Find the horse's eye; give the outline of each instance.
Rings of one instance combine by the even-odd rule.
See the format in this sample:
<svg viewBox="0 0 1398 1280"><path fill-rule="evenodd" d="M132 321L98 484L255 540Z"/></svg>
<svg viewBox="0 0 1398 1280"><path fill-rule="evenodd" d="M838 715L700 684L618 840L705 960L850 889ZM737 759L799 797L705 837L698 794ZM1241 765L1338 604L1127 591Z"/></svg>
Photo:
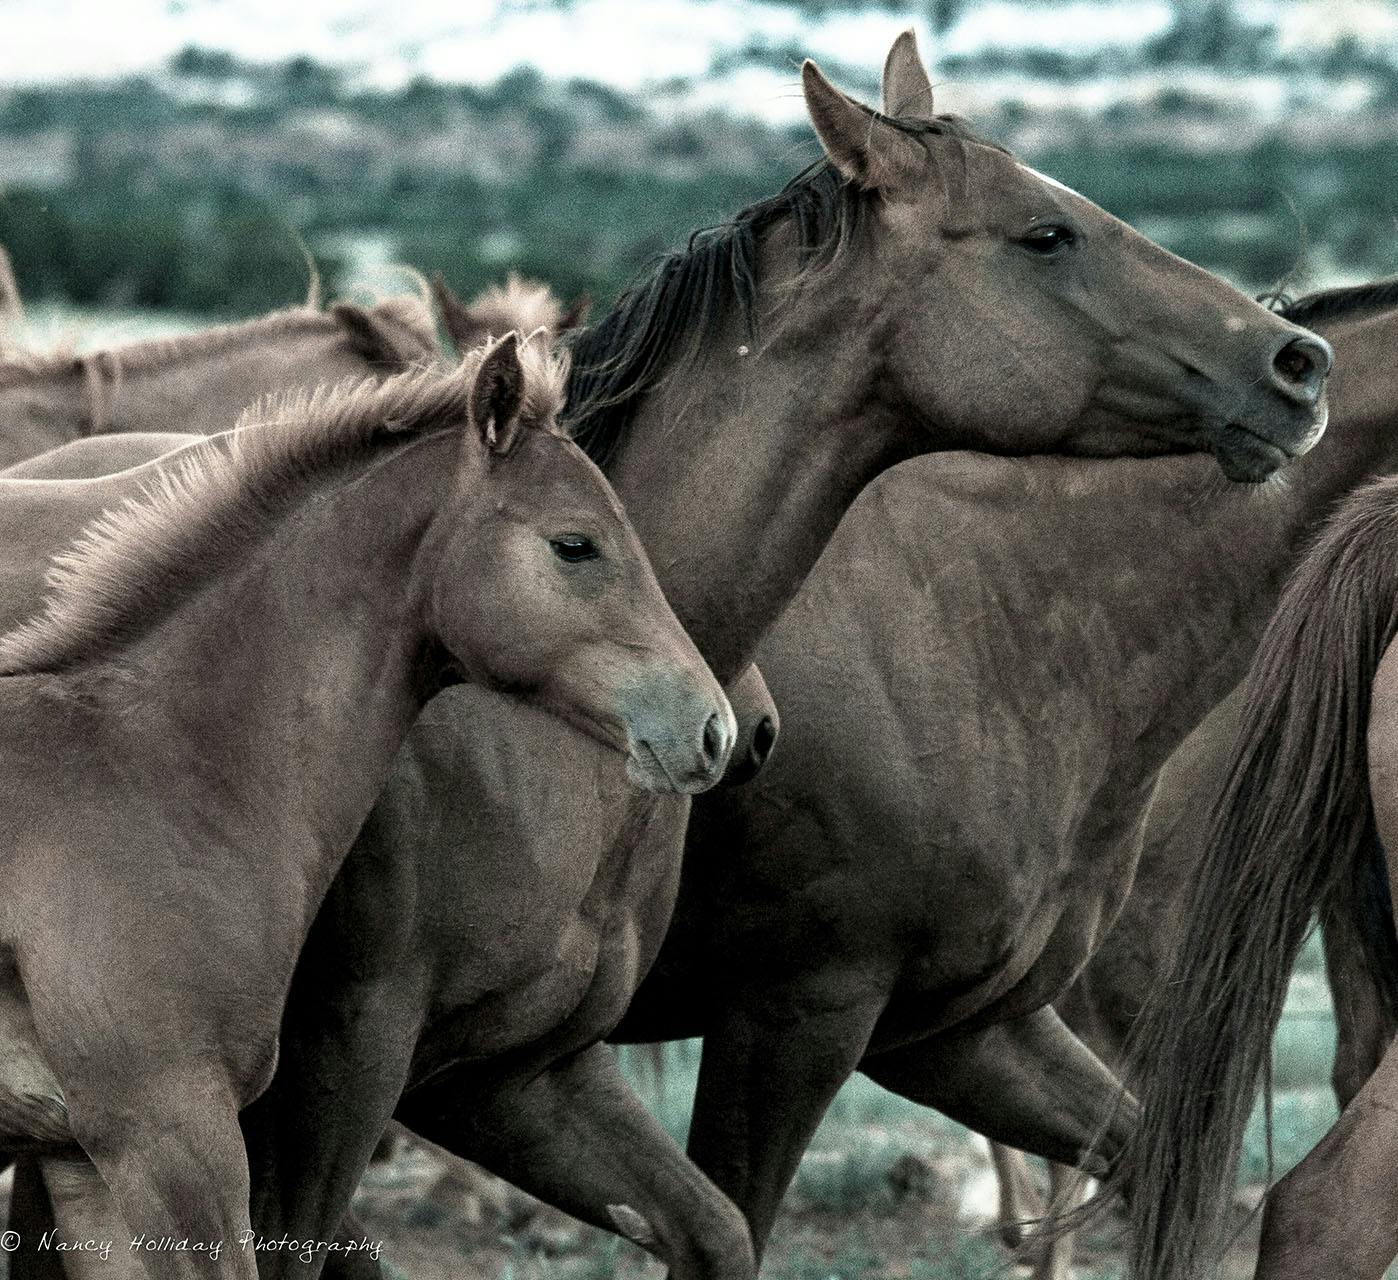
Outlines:
<svg viewBox="0 0 1398 1280"><path fill-rule="evenodd" d="M584 535L571 534L548 540L555 556L567 563L575 563L596 558L600 554L594 543Z"/></svg>
<svg viewBox="0 0 1398 1280"><path fill-rule="evenodd" d="M1020 244L1034 253L1048 256L1074 243L1076 238L1074 232L1068 227L1056 224L1044 224L1035 227L1019 240Z"/></svg>

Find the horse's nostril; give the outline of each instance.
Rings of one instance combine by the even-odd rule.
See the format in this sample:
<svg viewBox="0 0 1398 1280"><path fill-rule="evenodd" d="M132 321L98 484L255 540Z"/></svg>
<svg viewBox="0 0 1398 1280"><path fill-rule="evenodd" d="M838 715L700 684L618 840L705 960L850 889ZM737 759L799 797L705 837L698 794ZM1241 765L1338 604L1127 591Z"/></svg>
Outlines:
<svg viewBox="0 0 1398 1280"><path fill-rule="evenodd" d="M754 730L752 741L751 755L754 762L760 766L767 760L776 741L777 735L776 727L770 716L764 716Z"/></svg>
<svg viewBox="0 0 1398 1280"><path fill-rule="evenodd" d="M709 718L705 725L703 735L703 753L706 764L713 765L722 753L724 745L724 738L721 719L718 714L714 712Z"/></svg>
<svg viewBox="0 0 1398 1280"><path fill-rule="evenodd" d="M1309 336L1293 339L1278 352L1273 359L1273 370L1284 383L1303 390L1317 391L1330 370L1333 360L1332 349L1322 340Z"/></svg>

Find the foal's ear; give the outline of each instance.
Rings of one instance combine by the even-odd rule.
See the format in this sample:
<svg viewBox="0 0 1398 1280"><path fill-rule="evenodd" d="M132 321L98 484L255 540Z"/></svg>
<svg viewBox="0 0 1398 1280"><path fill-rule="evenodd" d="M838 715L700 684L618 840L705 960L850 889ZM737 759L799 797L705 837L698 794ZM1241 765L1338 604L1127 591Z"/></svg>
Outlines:
<svg viewBox="0 0 1398 1280"><path fill-rule="evenodd" d="M560 318L555 328L555 333L560 334L581 326L586 322L592 306L592 297L589 292L585 291L577 297Z"/></svg>
<svg viewBox="0 0 1398 1280"><path fill-rule="evenodd" d="M469 401L471 416L486 445L497 454L508 454L513 446L521 427L520 411L522 406L524 377L518 349L519 341L517 333L511 331L491 347L483 359L476 373Z"/></svg>
<svg viewBox="0 0 1398 1280"><path fill-rule="evenodd" d="M934 119L933 90L929 77L920 57L914 32L910 27L896 38L885 61L882 80L882 96L883 112L888 115L928 120Z"/></svg>
<svg viewBox="0 0 1398 1280"><path fill-rule="evenodd" d="M443 327L460 356L475 348L486 335L481 324L471 309L447 284L439 271L434 277L431 283L432 294L441 316Z"/></svg>
<svg viewBox="0 0 1398 1280"><path fill-rule="evenodd" d="M893 191L917 176L926 165L927 154L918 142L882 119L869 108L850 99L831 84L809 58L802 66L803 92L813 125L830 161L845 178L867 189Z"/></svg>

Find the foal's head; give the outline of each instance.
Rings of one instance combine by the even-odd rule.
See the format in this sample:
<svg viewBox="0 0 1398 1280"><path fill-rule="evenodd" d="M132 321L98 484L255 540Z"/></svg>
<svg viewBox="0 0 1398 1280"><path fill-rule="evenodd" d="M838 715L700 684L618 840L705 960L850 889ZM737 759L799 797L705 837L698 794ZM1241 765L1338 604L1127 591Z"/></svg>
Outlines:
<svg viewBox="0 0 1398 1280"><path fill-rule="evenodd" d="M876 394L899 411L920 414L971 446L1005 452L1142 453L1166 450L1212 450L1229 478L1257 481L1316 441L1325 423L1324 387L1332 356L1325 341L1265 310L1226 284L1158 247L1086 199L975 136L956 118L934 114L933 92L910 32L898 38L885 65L882 113L854 101L833 87L810 61L803 67L804 98L826 154L825 166L803 180L834 207L838 240L806 305L842 315L848 331L867 334L850 357L871 359Z"/></svg>
<svg viewBox="0 0 1398 1280"><path fill-rule="evenodd" d="M445 522L433 603L435 630L466 676L534 699L594 737L627 753L630 780L651 791L701 791L721 777L736 738L733 714L721 689L669 608L644 551L615 494L594 463L556 428L567 362L550 354L543 338L521 343L514 333L466 357L463 373L474 379L470 396L471 438L461 454L461 502Z"/></svg>

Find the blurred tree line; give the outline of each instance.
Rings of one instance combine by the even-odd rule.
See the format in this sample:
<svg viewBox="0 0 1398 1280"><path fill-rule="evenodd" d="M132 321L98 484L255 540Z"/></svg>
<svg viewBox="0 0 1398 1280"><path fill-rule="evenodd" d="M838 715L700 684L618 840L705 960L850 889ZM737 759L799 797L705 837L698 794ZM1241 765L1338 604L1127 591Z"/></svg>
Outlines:
<svg viewBox="0 0 1398 1280"><path fill-rule="evenodd" d="M374 253L445 275L460 291L472 291L514 269L549 280L568 297L586 289L605 300L659 251L776 189L816 153L810 131L711 116L675 120L603 84L551 82L522 69L485 88L416 81L395 92L368 91L306 57L268 65L245 63L222 51L189 48L158 76L0 92L0 240L10 251L26 296L240 315L287 304L304 295L306 272L300 240L313 249L331 290ZM1341 40L1299 65L1266 28L1243 20L1226 0L1180 0L1174 24L1127 60L1182 72L1146 101L1121 101L1090 118L1004 100L979 127L1188 257L1257 289L1288 275L1306 242L1354 273L1384 274L1393 269L1391 193L1398 183L1398 71L1375 52ZM1371 94L1365 130L1329 129L1313 110L1258 123L1241 108L1200 94L1187 69L1363 79ZM938 73L967 81L1015 70L1026 80L1072 82L1130 71L1119 48L1085 55L1031 48L941 61ZM756 42L726 60L789 70L798 50ZM972 0L928 0L925 16L935 31L948 28ZM851 0L797 0L815 15Z"/></svg>

